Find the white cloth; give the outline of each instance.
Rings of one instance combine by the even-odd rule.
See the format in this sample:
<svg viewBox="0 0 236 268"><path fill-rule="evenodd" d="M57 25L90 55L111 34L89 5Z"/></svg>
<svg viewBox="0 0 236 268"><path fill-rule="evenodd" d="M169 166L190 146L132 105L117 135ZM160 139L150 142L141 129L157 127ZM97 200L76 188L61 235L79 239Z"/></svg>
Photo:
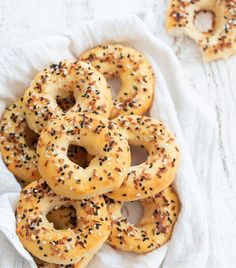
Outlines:
<svg viewBox="0 0 236 268"><path fill-rule="evenodd" d="M216 122L213 114L202 102L185 81L179 62L169 48L151 34L140 20L134 16L118 16L111 19L96 20L83 24L78 28L63 36L53 37L15 48L0 50L0 114L6 106L22 95L37 71L54 62L65 59L72 59L78 57L83 51L103 43L116 42L131 46L143 52L150 60L153 66L156 76L155 97L150 113L152 117L163 120L176 135L181 148L181 164L175 183L182 205L181 211L170 242L159 249L145 255L138 255L114 250L108 245L104 245L91 262L88 267L131 268L182 267L220 267L223 253L218 248L218 243L215 239L220 235L215 210L214 195L216 191L214 184L215 169L221 166L216 144L217 136ZM16 267L21 268L36 267L30 255L25 250L15 234L15 208L20 189L15 179L6 168L0 158L0 211L0 268ZM218 201L217 205L221 206Z"/></svg>

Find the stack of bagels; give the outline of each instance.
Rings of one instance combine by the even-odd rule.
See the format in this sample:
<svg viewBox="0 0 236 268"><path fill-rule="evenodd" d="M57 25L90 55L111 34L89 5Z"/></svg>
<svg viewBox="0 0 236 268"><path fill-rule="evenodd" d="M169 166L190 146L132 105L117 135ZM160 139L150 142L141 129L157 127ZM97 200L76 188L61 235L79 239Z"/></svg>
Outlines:
<svg viewBox="0 0 236 268"><path fill-rule="evenodd" d="M155 250L169 240L180 210L179 200L172 184L177 172L179 161L179 148L174 134L161 122L144 115L152 104L154 85L154 77L151 65L141 53L131 48L116 44L97 46L85 53L75 62L64 61L51 65L37 74L24 94L24 96L8 107L2 117L0 125L0 145L2 157L6 165L24 187L20 194L16 212L16 232L25 249L31 253L39 267L69 267L78 268L85 267L102 245L106 242L116 249L142 254ZM143 217L137 225L131 223L122 214L121 210L124 202L139 200L143 207ZM139 165L131 165L130 146L140 146L145 148L148 154L147 160ZM119 76L121 84L117 97L113 100L107 79Z"/></svg>

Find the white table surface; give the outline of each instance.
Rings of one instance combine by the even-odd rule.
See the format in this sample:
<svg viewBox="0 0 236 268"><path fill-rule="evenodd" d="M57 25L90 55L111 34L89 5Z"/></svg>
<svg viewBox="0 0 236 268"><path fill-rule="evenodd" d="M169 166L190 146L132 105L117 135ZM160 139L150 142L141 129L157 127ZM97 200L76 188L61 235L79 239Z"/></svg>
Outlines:
<svg viewBox="0 0 236 268"><path fill-rule="evenodd" d="M231 187L234 197L231 201L236 204L236 108L236 56L231 58L226 61L217 61L207 64L202 62L200 53L195 44L189 39L185 37L177 38L170 37L166 32L164 26L164 19L167 0L63 0L0 0L0 47L8 47L39 39L46 36L64 33L84 21L99 17L108 16L130 12L138 14L150 28L156 36L164 41L171 47L178 57L182 65L187 79L194 89L213 109L217 117L219 137L218 144L221 155L221 159L224 169L224 176L220 179ZM236 211L232 211L233 216L236 224Z"/></svg>

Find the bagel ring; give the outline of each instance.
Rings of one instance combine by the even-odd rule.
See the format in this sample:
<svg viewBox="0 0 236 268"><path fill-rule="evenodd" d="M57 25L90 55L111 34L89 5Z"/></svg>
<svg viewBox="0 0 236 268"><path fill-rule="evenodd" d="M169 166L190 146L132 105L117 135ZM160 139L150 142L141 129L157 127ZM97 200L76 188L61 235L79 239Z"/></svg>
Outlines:
<svg viewBox="0 0 236 268"><path fill-rule="evenodd" d="M128 141L129 144L135 146L144 146L148 153L148 157L146 161L136 166L131 166L127 176L120 188L110 193L106 194L110 198L121 201L130 201L147 198L148 197L153 196L167 187L172 183L177 171L179 163L179 148L176 142L175 136L164 126L162 122L156 120L145 116L129 115L114 118L114 121L118 126Z"/></svg>
<svg viewBox="0 0 236 268"><path fill-rule="evenodd" d="M23 184L27 184L31 182L40 178L37 166L37 157L36 148L38 139L38 135L29 128L25 118L23 107L23 98L21 98L7 108L2 117L0 124L0 148L3 159L7 167ZM73 161L78 163L81 166L85 166L87 161L87 155L85 151L79 148L74 146L70 146L68 150L68 155Z"/></svg>
<svg viewBox="0 0 236 268"><path fill-rule="evenodd" d="M16 231L20 240L26 249L33 255L41 260L51 263L68 265L79 262L82 257L90 256L96 252L103 244L109 235L110 231L110 223L104 199L100 195L88 200L74 201L55 194L48 186L45 181L41 179L30 184L24 188L21 192L17 207L17 227ZM72 206L76 209L77 225L74 229L58 230L54 228L53 224L48 221L46 215L50 211L57 206Z"/></svg>
<svg viewBox="0 0 236 268"><path fill-rule="evenodd" d="M146 58L139 52L131 48L116 44L115 45L109 44L111 45L101 45L86 52L81 56L81 60L90 62L96 69L104 75L107 79L119 76L121 82L121 86L118 94L113 103L113 108L110 115L110 119L119 116L117 115L134 114L144 114L150 107L153 99L154 81L152 67Z"/></svg>
<svg viewBox="0 0 236 268"><path fill-rule="evenodd" d="M235 39L236 33L236 5L234 0L223 0L219 1L215 0L194 0L190 1L186 0L171 0L167 10L166 23L166 27L169 32L175 35L184 34L188 36L194 40L202 50L203 58L206 61L216 60L222 58L224 59L236 53L236 43ZM213 28L206 32L200 32L194 24L196 16L200 11L207 11L213 13Z"/></svg>
<svg viewBox="0 0 236 268"><path fill-rule="evenodd" d="M163 245L170 239L180 208L180 206L178 198L171 185L163 191L157 194L156 196L141 200L144 211L143 216L139 224L135 226L127 221L127 219L122 216L121 212L122 206L122 202L113 200L108 198L107 203L108 212L111 218L111 233L107 241L111 245L116 248L126 251L129 251L141 254L143 253L147 253Z"/></svg>
<svg viewBox="0 0 236 268"><path fill-rule="evenodd" d="M107 85L106 81L102 75L92 66L88 63L79 61L73 62L68 62L64 61L57 64L53 64L36 75L30 86L26 91L24 95L24 102L26 117L30 128L34 130L36 133L40 133L43 127L45 127L51 120L64 115L63 111L58 105L56 101L58 96L63 97L70 95L74 95L76 104L72 108L67 111L67 113L74 112L90 112L103 115L105 117L109 117L112 106L112 101L111 92Z"/></svg>
<svg viewBox="0 0 236 268"><path fill-rule="evenodd" d="M37 168L37 158L36 149L37 135L31 131L28 127L25 117L23 107L23 98L21 98L7 108L2 117L0 124L0 147L3 160L10 171L19 179L24 183L28 183L41 178Z"/></svg>
<svg viewBox="0 0 236 268"><path fill-rule="evenodd" d="M107 119L93 114L75 114L71 113L50 123L42 132L38 144L37 150L39 157L38 164L38 168L41 175L47 182L53 191L58 194L76 200L78 199L89 198L95 195L102 194L116 189L120 186L127 174L130 164L130 153L128 143L115 124ZM67 155L67 149L69 144L73 144L84 147L90 155L95 156L91 161L88 167L85 169L70 161Z"/></svg>
<svg viewBox="0 0 236 268"><path fill-rule="evenodd" d="M51 222L52 222L55 228L58 229L66 229L71 228L71 229L75 228L76 224L76 213L73 207L66 207L62 206L62 207L55 209L51 211L47 214L47 219ZM93 256L93 253L89 256L83 257L78 263L71 265L67 265L66 267L63 265L58 265L50 263L47 263L35 258L36 264L37 262L38 267L43 268L63 268L61 267L70 268L82 268L86 267L88 263L89 263Z"/></svg>
<svg viewBox="0 0 236 268"><path fill-rule="evenodd" d="M93 254L90 255L85 257L82 257L81 259L78 263L69 265L61 265L50 263L45 262L40 260L36 258L34 258L34 259L36 263L38 268L85 268L92 259L93 258Z"/></svg>

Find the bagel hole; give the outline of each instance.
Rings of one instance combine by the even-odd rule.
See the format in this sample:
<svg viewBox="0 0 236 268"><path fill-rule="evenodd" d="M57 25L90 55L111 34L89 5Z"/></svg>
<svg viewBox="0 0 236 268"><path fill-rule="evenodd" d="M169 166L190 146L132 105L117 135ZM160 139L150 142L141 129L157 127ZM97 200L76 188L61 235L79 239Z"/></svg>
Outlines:
<svg viewBox="0 0 236 268"><path fill-rule="evenodd" d="M136 146L130 145L131 159L131 166L136 166L143 163L143 162L147 161L148 155L146 148L143 146Z"/></svg>
<svg viewBox="0 0 236 268"><path fill-rule="evenodd" d="M76 102L74 95L71 92L68 96L64 96L62 97L61 95L57 95L56 98L57 105L59 106L64 113L71 109L75 104Z"/></svg>
<svg viewBox="0 0 236 268"><path fill-rule="evenodd" d="M76 209L72 206L68 207L61 206L63 207L57 207L52 210L46 215L47 219L50 223L53 223L55 229L59 230L66 229L70 229L68 228L74 229L77 225Z"/></svg>
<svg viewBox="0 0 236 268"><path fill-rule="evenodd" d="M31 149L36 150L39 137L39 135L32 130L30 129L28 125L26 125L25 130L25 136L24 136L26 143Z"/></svg>
<svg viewBox="0 0 236 268"><path fill-rule="evenodd" d="M86 149L85 148L74 144L70 144L68 148L67 155L68 158L74 163L78 165L83 168L87 168L89 166L90 162L93 158L93 156L89 155Z"/></svg>
<svg viewBox="0 0 236 268"><path fill-rule="evenodd" d="M124 202L121 210L122 216L125 218L127 218L128 222L137 226L141 220L144 212L143 207L140 201L133 201L129 202Z"/></svg>
<svg viewBox="0 0 236 268"><path fill-rule="evenodd" d="M203 33L209 33L213 31L214 27L215 16L214 12L207 10L201 10L197 12L196 13L194 19L194 24L197 30Z"/></svg>
<svg viewBox="0 0 236 268"><path fill-rule="evenodd" d="M111 89L112 98L115 99L117 96L119 92L121 85L121 81L119 77L116 77L108 79L108 81L107 81L109 86Z"/></svg>

